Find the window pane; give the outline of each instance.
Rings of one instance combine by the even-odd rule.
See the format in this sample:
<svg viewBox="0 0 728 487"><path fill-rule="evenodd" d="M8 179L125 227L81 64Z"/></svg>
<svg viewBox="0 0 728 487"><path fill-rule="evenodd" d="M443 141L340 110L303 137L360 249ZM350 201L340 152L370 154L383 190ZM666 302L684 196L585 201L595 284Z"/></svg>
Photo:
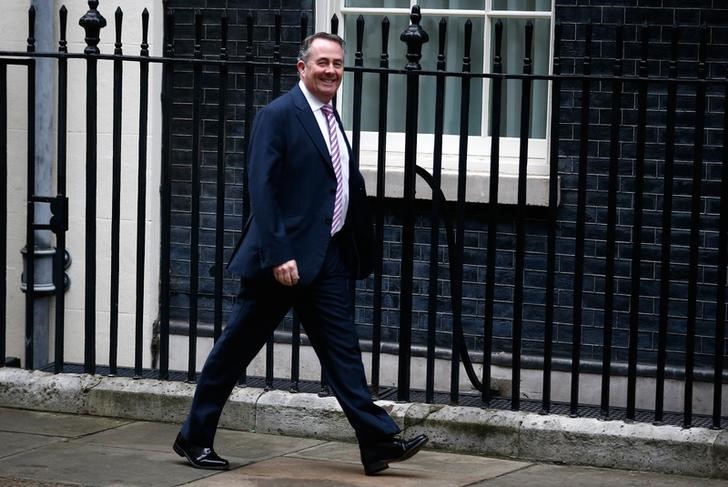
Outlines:
<svg viewBox="0 0 728 487"><path fill-rule="evenodd" d="M423 9L460 9L485 10L485 0L419 0L418 3Z"/></svg>
<svg viewBox="0 0 728 487"><path fill-rule="evenodd" d="M378 131L379 89L379 76L375 74L364 74L362 94L362 131ZM365 24L363 50L363 64L367 67L379 67L381 52L381 24L383 16L368 16L364 16ZM405 94L405 82L402 76L390 76L387 112L388 118L387 130L403 132L405 119L401 102ZM388 47L390 67L403 68L406 64L404 44L399 39L399 35L409 24L409 18L405 16L389 16L390 28ZM345 52L345 66L354 66L356 47L356 19L359 15L345 15L344 19L346 47ZM353 74L347 72L344 77L342 115L346 130L352 130Z"/></svg>
<svg viewBox="0 0 728 487"><path fill-rule="evenodd" d="M551 0L493 0L492 9L495 10L526 11L551 11Z"/></svg>
<svg viewBox="0 0 728 487"><path fill-rule="evenodd" d="M378 8L410 8L410 0L345 0L345 7L355 7Z"/></svg>
<svg viewBox="0 0 728 487"><path fill-rule="evenodd" d="M387 129L392 132L405 132L405 119L406 80L404 75L390 75L387 114ZM365 73L363 77L362 104L362 131L376 131L378 127L379 87L379 75ZM434 76L421 76L420 88L419 121L418 132L423 133L433 133L436 84ZM448 18L448 34L446 53L447 71L460 71L462 67L464 26L466 19L461 17ZM365 16L365 24L363 54L365 67L379 67L381 51L381 16ZM447 80L445 94L445 134L460 134L460 101L461 79L452 77ZM409 18L405 16L390 16L389 64L391 68L403 69L406 64L406 46L398 37L409 26ZM435 70L437 61L437 39L439 18L425 16L420 24L430 36L430 41L423 45L421 63L423 70ZM469 121L469 134L481 135L482 101L482 79L471 81ZM473 20L473 39L471 53L471 72L483 73L483 59L484 19ZM353 66L356 47L356 16L345 16L346 66ZM344 105L342 109L345 127L352 129L352 119L353 73L346 73L344 81L343 98Z"/></svg>
<svg viewBox="0 0 728 487"><path fill-rule="evenodd" d="M447 17L447 38L445 46L446 71L462 71L464 50L464 36L465 24L468 19L464 17ZM445 134L460 134L461 78L448 77L446 82L444 130ZM423 17L421 24L430 36L430 41L423 46L423 59L421 63L424 70L436 70L437 66L439 18L431 16ZM469 135L481 135L482 108L483 102L483 78L473 78L470 83L469 124ZM473 25L470 58L471 66L470 73L483 73L484 45L484 17L470 19ZM436 89L436 81L434 77L425 77L421 86L421 98L431 101L421 104L420 111L425 110L427 114L426 120L420 122L420 131L427 133L434 133L434 116Z"/></svg>
<svg viewBox="0 0 728 487"><path fill-rule="evenodd" d="M525 46L525 27L528 19L502 19L503 27L502 51L503 73L518 74L523 72L523 61ZM504 80L502 87L500 131L502 136L515 137L520 136L520 121L522 82L516 79ZM546 113L548 94L548 83L544 80L533 81L532 88L530 138L545 138L546 128ZM534 23L533 74L548 74L550 38L550 22L546 19L535 19ZM491 42L491 60L495 55L494 49L495 43L495 28L493 28ZM497 19L492 19L493 25Z"/></svg>

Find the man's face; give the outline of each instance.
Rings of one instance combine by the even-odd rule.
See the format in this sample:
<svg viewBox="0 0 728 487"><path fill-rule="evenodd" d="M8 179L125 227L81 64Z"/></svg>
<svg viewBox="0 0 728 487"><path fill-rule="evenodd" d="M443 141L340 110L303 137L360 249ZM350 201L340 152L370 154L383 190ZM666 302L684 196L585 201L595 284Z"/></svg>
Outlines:
<svg viewBox="0 0 728 487"><path fill-rule="evenodd" d="M306 62L299 60L297 66L300 77L308 90L322 102L327 103L333 98L341 82L343 74L343 61L344 55L343 50L337 42L319 38L312 42Z"/></svg>

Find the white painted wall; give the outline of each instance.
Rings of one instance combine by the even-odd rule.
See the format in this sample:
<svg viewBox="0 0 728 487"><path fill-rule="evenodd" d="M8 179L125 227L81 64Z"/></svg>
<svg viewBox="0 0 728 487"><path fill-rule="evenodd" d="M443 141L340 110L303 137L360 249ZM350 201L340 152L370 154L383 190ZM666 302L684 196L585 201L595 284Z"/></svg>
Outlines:
<svg viewBox="0 0 728 487"><path fill-rule="evenodd" d="M85 202L86 92L86 61L69 60L67 181L70 213L67 246L74 261L68 271L72 284L66 295L65 360L69 362L83 362L85 291ZM137 175L139 128L139 66L135 63L125 63L124 75L122 133L121 232L118 365L133 365L135 312ZM19 290L22 263L19 250L24 246L25 224L25 162L27 129L25 101L27 95L24 68L15 68L9 81L10 145L9 149L10 211L8 246L8 355L24 357L24 296ZM107 363L109 352L111 213L113 71L111 61L99 61L98 107L97 270L97 341L96 346L97 364ZM150 345L152 334L152 324L158 313L159 239L159 189L161 158L161 66L152 64L150 70L147 165L145 308L144 315L144 366L151 365ZM123 42L125 54L139 55L141 39L141 12L146 7L150 14L149 44L152 57L162 54L163 18L162 2L147 0L124 0ZM27 35L27 11L30 1L10 2L0 20L0 50L25 50ZM68 10L68 52L83 52L85 33L77 22L89 8L86 0L54 0L57 12L63 3ZM100 52L111 55L114 49L115 13L118 2L102 1L99 10L108 22L101 34Z"/></svg>
<svg viewBox="0 0 728 487"><path fill-rule="evenodd" d="M24 357L24 296L19 289L22 270L22 262L20 250L24 245L25 237L26 166L27 152L26 148L27 132L26 99L27 95L26 84L26 69L12 66L8 68L8 171L7 280L7 355ZM4 7L4 13L0 18L0 49L21 51L26 49L27 29L27 10L29 3L23 2L9 2Z"/></svg>

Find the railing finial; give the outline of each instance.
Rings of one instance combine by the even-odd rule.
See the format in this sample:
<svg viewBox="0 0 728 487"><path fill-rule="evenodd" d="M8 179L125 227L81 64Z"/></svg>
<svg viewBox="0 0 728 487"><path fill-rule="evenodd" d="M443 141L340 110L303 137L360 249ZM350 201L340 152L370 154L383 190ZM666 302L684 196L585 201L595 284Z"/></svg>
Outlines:
<svg viewBox="0 0 728 487"><path fill-rule="evenodd" d="M400 40L406 43L408 50L407 55L408 63L405 68L408 70L420 70L422 66L418 63L422 56L421 55L422 45L429 41L429 36L425 30L421 27L420 22L422 18L419 5L414 5L410 14L411 23L400 36Z"/></svg>
<svg viewBox="0 0 728 487"><path fill-rule="evenodd" d="M99 0L88 0L89 9L83 17L79 21L79 25L85 29L86 35L85 39L87 46L84 51L85 54L99 54L98 45L100 41L100 32L102 28L106 26L106 20L97 10Z"/></svg>

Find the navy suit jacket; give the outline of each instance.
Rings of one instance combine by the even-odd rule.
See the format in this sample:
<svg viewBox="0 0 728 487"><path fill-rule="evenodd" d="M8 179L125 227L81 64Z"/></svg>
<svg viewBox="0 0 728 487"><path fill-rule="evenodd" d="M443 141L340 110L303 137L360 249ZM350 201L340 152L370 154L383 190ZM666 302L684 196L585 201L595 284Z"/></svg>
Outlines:
<svg viewBox="0 0 728 487"><path fill-rule="evenodd" d="M306 285L316 277L324 260L330 236L336 189L336 180L329 151L313 113L301 89L296 85L292 90L273 101L258 113L253 123L248 154L248 180L251 205L251 213L227 268L231 273L250 279L272 276L272 268L293 259L298 263L299 285ZM373 266L372 257L373 233L364 182L347 140L349 155L349 204L346 222L341 232L342 257L353 278L364 278L370 274Z"/></svg>

